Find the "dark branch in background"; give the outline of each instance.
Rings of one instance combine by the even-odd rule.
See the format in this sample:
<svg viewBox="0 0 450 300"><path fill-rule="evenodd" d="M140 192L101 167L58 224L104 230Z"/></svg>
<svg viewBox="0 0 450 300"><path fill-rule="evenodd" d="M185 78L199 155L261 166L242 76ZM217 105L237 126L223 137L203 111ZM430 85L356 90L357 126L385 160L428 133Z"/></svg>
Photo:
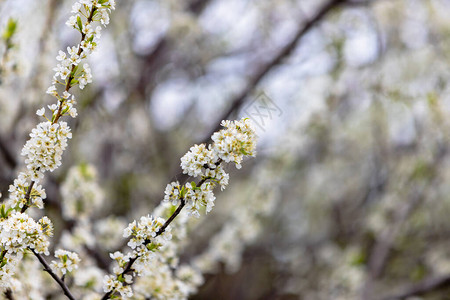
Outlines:
<svg viewBox="0 0 450 300"><path fill-rule="evenodd" d="M12 169L13 169L17 166L17 162L14 156L8 147L7 144L3 138L3 137L0 136L0 152L2 155L7 165Z"/></svg>
<svg viewBox="0 0 450 300"><path fill-rule="evenodd" d="M289 56L296 47L301 38L311 29L325 17L328 13L342 4L349 3L345 0L333 0L324 4L312 18L299 27L295 35L289 43L276 55L267 63L261 67L259 69L249 80L244 90L238 95L234 99L230 100L230 107L218 118L219 122L216 122L217 126L211 130L211 131L202 142L207 142L212 134L220 129L220 120L228 119L230 115L239 110L242 106L245 100L251 93L263 78L276 66L280 64L283 60Z"/></svg>
<svg viewBox="0 0 450 300"><path fill-rule="evenodd" d="M149 90L153 89L156 83L154 79L158 70L168 63L169 54L168 54L171 50L171 42L169 36L164 36L160 38L156 45L151 52L143 57L141 73L134 91L131 94L136 91L140 98L141 97L143 101L146 100L146 94ZM211 0L193 0L187 7L187 11L192 14L196 16L200 15L204 9L208 4Z"/></svg>
<svg viewBox="0 0 450 300"><path fill-rule="evenodd" d="M12 172L18 164L16 159L11 150L8 144L8 139L3 136L0 136L0 156L4 159L0 159L0 192L6 192L8 189L8 187L12 180ZM1 198L0 201L1 202L5 200L5 198Z"/></svg>
<svg viewBox="0 0 450 300"><path fill-rule="evenodd" d="M413 189L413 193L410 197L411 199L406 203L402 203L402 206L398 208L394 221L386 230L381 233L371 251L368 264L367 277L362 290L362 299L366 300L376 298L374 291L374 284L377 279L381 278L396 240L401 229L408 218L418 207L424 200L427 194L427 188L433 188L434 184L437 179L436 176L437 172L432 172L426 183L426 187L421 187L420 190ZM445 158L448 151L444 144L439 146L434 155L433 162L428 166L434 170L439 167L443 159ZM409 185L413 186L418 185L413 176L409 180Z"/></svg>
<svg viewBox="0 0 450 300"><path fill-rule="evenodd" d="M216 125L205 137L200 143L208 143L213 133L221 129L220 121L223 120L229 119L231 115L239 110L244 103L246 99L265 76L276 66L289 56L296 47L301 38L318 23L332 10L336 8L342 4L347 3L346 0L331 0L322 6L312 18L300 26L299 27L296 33L289 43L276 55L268 62L259 69L248 81L244 90L234 98L229 101L231 103L229 107L218 119L215 123ZM181 184L185 183L188 177L180 172L178 167L178 174L172 178L177 178Z"/></svg>
<svg viewBox="0 0 450 300"><path fill-rule="evenodd" d="M13 297L12 291L11 289L7 289L4 293L5 298L9 300L15 300L14 295Z"/></svg>
<svg viewBox="0 0 450 300"><path fill-rule="evenodd" d="M267 63L260 68L249 80L244 90L234 98L229 101L231 103L229 108L217 119L220 121L215 124L220 124L221 120L227 119L241 108L246 99L265 76L276 66L280 64L283 60L289 56L296 47L298 43L304 35L326 17L328 13L342 5L355 6L367 6L378 0L364 0L360 1L356 0L351 1L349 0L331 0L323 5L312 18L300 26L299 27L295 35L289 43L275 56ZM217 125L205 138L202 142L207 142L212 134L220 129L221 125Z"/></svg>
<svg viewBox="0 0 450 300"><path fill-rule="evenodd" d="M403 291L395 295L385 297L379 299L386 300L398 300L405 299L409 297L417 296L421 296L432 291L434 291L450 286L450 273L441 277L430 277L423 280L415 284L406 286L406 287L399 289Z"/></svg>
<svg viewBox="0 0 450 300"><path fill-rule="evenodd" d="M199 15L205 8L210 1L211 0L193 0L188 6L189 11L194 14L197 15Z"/></svg>
<svg viewBox="0 0 450 300"><path fill-rule="evenodd" d="M68 299L75 300L74 296L71 293L67 286L61 278L60 278L54 273L49 265L41 254L37 253L34 249L30 249L33 253L38 259L40 263L44 266L44 271L46 271L58 284L64 292Z"/></svg>
<svg viewBox="0 0 450 300"><path fill-rule="evenodd" d="M196 143L208 143L213 133L221 129L221 120L230 119L232 114L237 112L243 105L246 99L265 76L276 66L280 64L283 60L289 56L296 47L301 38L310 30L320 22L329 12L343 4L355 5L356 1L338 0L331 0L324 4L311 19L300 25L294 37L274 57L261 67L259 69L248 81L243 91L229 101L231 103L228 109L219 117L215 123L217 125L203 138L204 139ZM180 172L180 167L177 165L177 171L172 172L176 174L171 181L178 180L181 184L185 183L188 177L187 175Z"/></svg>

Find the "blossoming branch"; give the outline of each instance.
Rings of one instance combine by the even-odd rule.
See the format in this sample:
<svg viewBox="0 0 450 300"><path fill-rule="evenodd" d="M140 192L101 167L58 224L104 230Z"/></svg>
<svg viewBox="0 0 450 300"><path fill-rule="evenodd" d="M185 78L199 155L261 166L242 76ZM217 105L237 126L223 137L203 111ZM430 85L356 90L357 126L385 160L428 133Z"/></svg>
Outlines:
<svg viewBox="0 0 450 300"><path fill-rule="evenodd" d="M124 237L130 237L128 245L132 250L125 254L119 251L109 254L117 263L113 270L114 274L104 276L104 288L105 294L102 299L108 299L119 294L124 299L133 296L131 285L135 275L140 277L151 274L152 266L159 263L168 264L171 256L166 253L177 247L172 240L172 229L170 225L186 206L188 216L199 217L202 210L210 212L214 206L215 197L213 193L214 188L220 185L222 190L228 185L229 175L224 169L224 164L232 162L240 169L244 156L255 156L256 134L247 118L240 121L221 121L225 128L213 134L212 139L213 143L208 146L203 144L193 146L181 159L182 172L194 178L199 178L198 182L193 181L181 186L179 182L173 182L167 185L162 205L154 211L166 210L163 214L171 213L167 220L162 217L155 217L150 215L141 217L139 221L133 221L124 231ZM186 286L188 281L184 280L184 289L179 288L180 283L171 285L165 276L165 285L179 287L172 289L170 297L185 299L195 287ZM178 223L176 227L185 227L188 218L182 218L182 224ZM151 291L153 296L159 291ZM196 280L190 282L195 285ZM166 294L161 298L170 296Z"/></svg>
<svg viewBox="0 0 450 300"><path fill-rule="evenodd" d="M67 48L67 52L59 51L57 58L59 62L54 70L56 72L51 85L46 92L57 99L57 103L48 106L52 116L47 117L45 108L37 109L37 115L41 116L47 120L40 123L32 131L29 139L22 150L22 155L25 156L26 170L20 172L9 189L9 198L0 208L0 289L11 288L11 280L15 267L21 259L24 252L30 249L44 265L46 271L52 273L40 254L49 255L48 246L48 237L52 235L53 225L47 217L43 217L37 222L25 213L28 208L32 207L43 208L43 199L47 198L44 188L39 184L42 180L46 171L53 171L61 165L62 155L67 146L67 142L72 136L69 126L65 121L59 121L61 117L68 115L72 117L77 117L76 102L75 97L68 91L77 84L82 89L93 80L88 63L80 64L96 48L101 34L101 26L93 27L95 22L99 22L105 26L109 23L109 12L115 8L115 0L80 0L72 6L72 15L66 24L81 32L81 40L78 45ZM63 264L60 270L63 274L77 265L69 267ZM62 250L55 254L60 258L68 255ZM53 263L57 268L61 264ZM66 295L70 298L69 293L65 290ZM51 274L63 288L61 283ZM74 257L73 262L77 261Z"/></svg>
<svg viewBox="0 0 450 300"><path fill-rule="evenodd" d="M109 254L113 261L112 274L107 275L99 268L92 266L91 255L93 244L87 240L94 235L86 231L81 234L79 250L63 245L72 239L76 239L79 232L70 233L63 231L61 240L54 255L57 259L48 264L43 255L49 255L49 238L53 233L53 224L46 215L37 221L27 214L29 208L43 208L47 193L41 184L47 171L52 172L61 165L64 152L72 135L70 126L61 119L66 116L77 117L76 100L71 90L75 85L82 89L92 81L92 73L86 59L97 47L101 34L102 27L96 23L106 26L109 22L109 14L115 7L114 0L80 0L72 6L72 15L65 24L81 33L81 39L78 44L58 52L57 63L51 86L46 93L56 98L56 103L38 109L36 114L45 119L34 128L21 153L25 158L26 167L10 185L8 198L0 207L0 290L7 295L17 290L16 272L20 272L26 263L21 261L25 254L31 252L44 269L57 283L67 298L74 299L80 295L97 299L130 298L186 299L197 290L203 279L199 270L187 264L179 265L179 251L187 234L188 221L212 210L215 204L214 189L219 186L223 191L229 183L229 175L224 168L227 163L233 163L239 169L245 156L255 156L256 135L248 119L237 121L222 121L223 129L213 134L211 145L194 145L181 159L182 172L191 178L187 183L172 182L167 185L163 201L152 213L130 223L123 232L123 237L130 239L127 244L130 248L127 252L117 251ZM73 168L62 188L63 202L61 206L63 215L78 221L76 229L91 230L88 212L101 203L101 192L90 180L96 176L84 176L96 172L87 167ZM66 276L81 268L86 271L88 266L95 276L103 276L103 297L100 287L87 292L84 286L81 293L80 287L91 281L88 271L75 276L75 293L69 290L73 287L65 281ZM71 190L81 186L83 189L76 198ZM84 198L83 194L94 194L97 196ZM87 211L80 210L79 205L85 207Z"/></svg>

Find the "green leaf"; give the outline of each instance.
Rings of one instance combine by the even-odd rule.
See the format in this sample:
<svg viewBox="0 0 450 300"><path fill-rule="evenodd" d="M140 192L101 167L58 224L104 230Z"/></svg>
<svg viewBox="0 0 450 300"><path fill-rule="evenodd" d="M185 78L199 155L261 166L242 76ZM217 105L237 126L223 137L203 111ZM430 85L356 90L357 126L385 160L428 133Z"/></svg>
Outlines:
<svg viewBox="0 0 450 300"><path fill-rule="evenodd" d="M69 109L69 107L67 107L63 109L61 113L63 116L66 112L67 114L67 112Z"/></svg>
<svg viewBox="0 0 450 300"><path fill-rule="evenodd" d="M5 41L6 41L10 40L16 31L17 27L17 21L11 18L8 21L5 29L2 36Z"/></svg>
<svg viewBox="0 0 450 300"><path fill-rule="evenodd" d="M150 243L146 245L147 249L150 251L152 251L156 249L157 247L158 249L158 245L156 244Z"/></svg>
<svg viewBox="0 0 450 300"><path fill-rule="evenodd" d="M82 23L80 16L77 16L77 24L80 30L81 32L83 28Z"/></svg>
<svg viewBox="0 0 450 300"><path fill-rule="evenodd" d="M185 195L187 191L186 190L185 186L182 186L180 193L180 198L184 198Z"/></svg>

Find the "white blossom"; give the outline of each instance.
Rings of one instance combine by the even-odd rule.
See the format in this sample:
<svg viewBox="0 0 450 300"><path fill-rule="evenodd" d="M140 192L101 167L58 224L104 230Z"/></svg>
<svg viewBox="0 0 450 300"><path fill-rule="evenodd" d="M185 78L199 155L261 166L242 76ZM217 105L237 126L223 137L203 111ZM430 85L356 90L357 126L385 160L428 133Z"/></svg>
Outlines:
<svg viewBox="0 0 450 300"><path fill-rule="evenodd" d="M80 261L80 259L77 253L68 251L66 250L59 249L55 251L55 257L59 259L59 261L52 261L51 266L53 270L61 273L64 275L73 271L73 270L78 268L78 265Z"/></svg>
<svg viewBox="0 0 450 300"><path fill-rule="evenodd" d="M227 128L214 133L211 138L213 141L213 151L216 152L219 158L226 162L234 162L237 168L241 168L241 163L244 156L256 156L255 146L256 148L256 136L255 131L250 123L249 119L243 119L239 121L230 121L226 120L222 121L221 125Z"/></svg>
<svg viewBox="0 0 450 300"><path fill-rule="evenodd" d="M95 49L100 37L100 30L98 25L94 30L93 22L98 22L105 25L109 22L109 12L116 7L114 1L81 0L72 5L72 17L65 23L81 32L82 40L78 45L67 47L66 51L60 50L55 58L58 62L54 68L55 74L52 79L52 83L46 92L56 98L58 102L48 106L53 116L46 122L39 123L30 134L30 138L23 147L21 154L26 157L25 161L26 169L19 173L18 177L9 188L9 197L2 206L2 217L0 221L0 289L12 287L15 283L13 276L16 263L20 260L25 249L32 249L36 252L48 255L48 237L52 235L53 227L49 219L45 216L36 222L23 211L31 207L43 208L43 201L46 197L46 192L39 183L43 179L45 171L53 171L61 165L62 155L72 134L70 129L66 122L60 121L60 117L67 115L77 117L76 102L75 97L69 92L70 88L78 83L82 90L87 84L92 82L91 70L86 62L81 69L78 65ZM52 266L64 274L75 269L79 261L78 254L59 249L55 254L61 261L53 262ZM94 206L99 202L96 187L93 183L87 189L86 184L82 187L84 192L82 197L89 198L89 193L96 195L85 204ZM125 286L117 291L127 298L131 293L131 288ZM35 114L45 117L45 108L39 108ZM74 231L85 228L79 225ZM89 245L89 239L85 238L84 242Z"/></svg>
<svg viewBox="0 0 450 300"><path fill-rule="evenodd" d="M177 205L179 203L181 195L180 192L180 184L177 182L172 182L166 186L164 200L162 201L170 201L173 205Z"/></svg>
<svg viewBox="0 0 450 300"><path fill-rule="evenodd" d="M29 247L30 248L35 249L36 252L48 254L48 248L49 244L48 237L52 235L53 229L51 222L46 216L37 222L30 217L26 213L12 212L9 217L0 221L0 245L1 249L7 250L9 254L14 253L22 252Z"/></svg>
<svg viewBox="0 0 450 300"><path fill-rule="evenodd" d="M44 116L45 112L45 108L41 108L37 110L36 114L39 116Z"/></svg>

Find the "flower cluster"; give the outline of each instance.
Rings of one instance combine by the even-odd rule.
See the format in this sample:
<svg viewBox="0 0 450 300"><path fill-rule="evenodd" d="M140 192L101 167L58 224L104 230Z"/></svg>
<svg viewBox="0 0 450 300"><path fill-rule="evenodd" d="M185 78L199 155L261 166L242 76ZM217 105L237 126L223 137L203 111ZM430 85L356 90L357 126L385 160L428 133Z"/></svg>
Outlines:
<svg viewBox="0 0 450 300"><path fill-rule="evenodd" d="M214 143L213 148L214 151L219 158L226 162L234 162L239 169L244 156L255 156L256 154L255 147L256 149L256 134L248 118L240 121L232 121L226 120L222 121L221 125L227 128L213 134L211 138Z"/></svg>
<svg viewBox="0 0 450 300"><path fill-rule="evenodd" d="M112 259L116 260L118 264L113 270L114 275L106 275L104 279L104 292L119 292L122 298L132 297L132 292L131 287L126 284L132 284L132 276L126 273L125 268L132 258L135 261L133 267L129 271L134 270L138 275L142 275L146 268L146 266L153 257L153 253L165 245L172 237L170 233L171 229L169 225L163 232L159 232L166 221L162 217L155 218L151 216L142 216L138 222L134 221L124 230L123 237L131 237L128 244L132 251L126 255L118 251L110 255Z"/></svg>
<svg viewBox="0 0 450 300"><path fill-rule="evenodd" d="M167 185L165 191L165 195L163 201L167 202L171 202L174 205L178 205L179 201L180 201L181 193L180 194L181 189L180 185L178 181L174 182L173 182Z"/></svg>
<svg viewBox="0 0 450 300"><path fill-rule="evenodd" d="M67 146L67 142L72 136L69 128L66 122L62 122L54 124L48 121L39 124L34 128L30 134L30 138L26 143L22 151L22 155L27 157L25 161L28 169L31 173L31 179L36 182L39 182L43 177L46 170L52 171L61 165L62 155Z"/></svg>
<svg viewBox="0 0 450 300"><path fill-rule="evenodd" d="M66 91L63 92L61 98L59 95L55 86L48 87L47 93L57 98L59 102L59 105L57 104L48 105L48 107L52 113L52 124L59 116L66 115L70 115L73 119L78 115L77 110L74 106L76 103L75 96ZM43 106L40 110L39 108L36 113L37 115L45 117L45 109Z"/></svg>
<svg viewBox="0 0 450 300"><path fill-rule="evenodd" d="M11 290L14 299L30 299L43 300L44 298L42 290L46 288L45 287L48 278L42 271L42 266L39 261L35 259L35 257L28 255L19 255L21 261L17 265L14 276L10 279L9 289Z"/></svg>
<svg viewBox="0 0 450 300"><path fill-rule="evenodd" d="M72 272L73 270L78 268L78 265L80 261L80 259L77 253L60 249L55 251L55 257L59 259L59 261L52 261L51 266L53 270L63 274L64 275L67 273Z"/></svg>
<svg viewBox="0 0 450 300"><path fill-rule="evenodd" d="M74 282L76 286L85 288L91 292L96 291L101 291L104 272L97 267L92 264L84 268L80 266L74 274ZM83 299L96 299L94 298L90 298L86 295ZM97 299L100 297L96 297Z"/></svg>
<svg viewBox="0 0 450 300"><path fill-rule="evenodd" d="M33 185L28 198L27 196L30 185L27 177L27 173L21 172L16 180L15 178L13 185L9 185L9 197L8 206L17 210L21 209L26 205L31 207L34 206L43 209L43 201L46 197L46 193L41 185Z"/></svg>
<svg viewBox="0 0 450 300"><path fill-rule="evenodd" d="M218 158L215 154L217 154L210 148L212 147L207 148L205 144L200 145L196 145L192 146L188 152L181 158L181 166L183 170L183 173L190 175L188 176L196 177L202 174L202 167L209 168L214 168Z"/></svg>
<svg viewBox="0 0 450 300"><path fill-rule="evenodd" d="M120 293L121 297L126 299L133 295L132 291L131 286L128 285L132 283L132 276L128 274L122 275L127 264L130 258L129 256L125 256L122 252L117 251L114 253L110 254L110 257L115 260L118 264L113 270L114 274L106 275L103 280L103 288L105 292L114 291Z"/></svg>
<svg viewBox="0 0 450 300"><path fill-rule="evenodd" d="M85 63L81 64L82 60L96 49L101 35L101 26L97 26L93 29L93 23L97 21L106 26L109 22L109 14L111 10L115 9L115 0L81 0L72 5L72 15L66 23L68 26L78 30L81 34L82 38L79 44L71 47L67 47L67 51L60 50L56 58L59 63L54 69L55 73L52 81L52 85L47 89L47 93L58 99L59 105L48 106L52 112L52 122L61 116L67 114L76 118L77 112L73 105L76 103L75 97L68 92L71 87L78 84L80 89L84 89L87 84L92 82L92 76L89 64ZM62 85L64 89L62 95L58 94L57 84ZM45 108L41 108L36 114L43 116L45 115Z"/></svg>
<svg viewBox="0 0 450 300"><path fill-rule="evenodd" d="M196 292L196 287L200 286L204 282L203 277L199 271L188 265L182 265L177 268L176 272L176 276L181 280L182 284L181 288L184 292L187 295L192 294Z"/></svg>
<svg viewBox="0 0 450 300"><path fill-rule="evenodd" d="M234 162L239 169L244 156L255 156L256 134L248 119L243 119L239 121L222 121L221 125L227 128L219 131L213 134L212 139L214 143L207 147L205 144L195 145L181 158L181 166L183 173L193 177L201 176L202 180L198 186L193 182L187 184L182 186L177 182L172 182L166 186L164 201L170 201L173 205L177 205L182 199L186 201L186 205L191 215L199 217L201 207L206 207L206 212L210 212L214 204L215 197L213 191L216 184L220 184L222 191L228 184L229 178L229 174L225 172L222 162Z"/></svg>
<svg viewBox="0 0 450 300"><path fill-rule="evenodd" d="M186 183L184 186L180 186L179 182L172 182L166 186L165 195L163 201L172 203L172 205L178 205L181 200L185 201L186 208L188 209L189 214L196 217L200 216L199 212L202 207L206 207L206 212L210 212L214 206L215 197L213 193L214 183L210 182L202 183L201 185L197 186L195 182ZM215 177L207 177L212 179Z"/></svg>
<svg viewBox="0 0 450 300"><path fill-rule="evenodd" d="M163 225L165 221L163 218L156 218L156 219L151 216L142 216L138 222L134 221L124 230L124 237L132 237L128 243L129 247L138 251L142 251L142 247L145 247L146 242L150 240L155 238L159 230ZM169 240L171 239L170 230L169 226L161 235L164 239ZM154 245L159 244L152 241Z"/></svg>
<svg viewBox="0 0 450 300"><path fill-rule="evenodd" d="M214 169L221 160L227 162L234 162L239 169L244 156L256 156L256 134L248 118L237 121L232 121L226 120L222 121L221 125L227 128L214 133L211 138L214 143L207 148L204 144L193 146L187 154L181 158L181 166L185 174L195 177L203 173L202 169Z"/></svg>
<svg viewBox="0 0 450 300"><path fill-rule="evenodd" d="M188 210L190 215L197 217L200 217L199 211L202 206L206 207L206 212L210 212L214 204L215 197L213 193L214 184L210 182L204 183L197 187L195 182L186 183L184 186L180 186L179 181L173 182L167 185L165 191L165 195L163 201L169 202L173 205L178 205L181 200L185 201L186 207ZM210 178L215 178L213 177L207 177Z"/></svg>
<svg viewBox="0 0 450 300"><path fill-rule="evenodd" d="M18 252L17 254L13 255L10 253L3 251L2 250L1 262L2 266L0 269L0 291L3 291L11 287L12 283L13 276L16 270L18 263L22 260L23 254L23 252Z"/></svg>
<svg viewBox="0 0 450 300"><path fill-rule="evenodd" d="M46 217L42 218L37 222L25 213L13 212L8 218L0 221L0 240L1 244L5 250L12 253L16 253L24 250L28 248L34 249L38 253L44 253L48 255L48 248L49 242L47 238L53 234L53 227L51 221Z"/></svg>
<svg viewBox="0 0 450 300"><path fill-rule="evenodd" d="M186 191L185 196L186 206L190 215L197 217L200 217L199 211L202 206L206 207L206 212L210 212L214 206L215 197L213 191L214 185L209 182L203 184L198 187L193 182L190 184L191 188L188 188L189 184L186 185Z"/></svg>

